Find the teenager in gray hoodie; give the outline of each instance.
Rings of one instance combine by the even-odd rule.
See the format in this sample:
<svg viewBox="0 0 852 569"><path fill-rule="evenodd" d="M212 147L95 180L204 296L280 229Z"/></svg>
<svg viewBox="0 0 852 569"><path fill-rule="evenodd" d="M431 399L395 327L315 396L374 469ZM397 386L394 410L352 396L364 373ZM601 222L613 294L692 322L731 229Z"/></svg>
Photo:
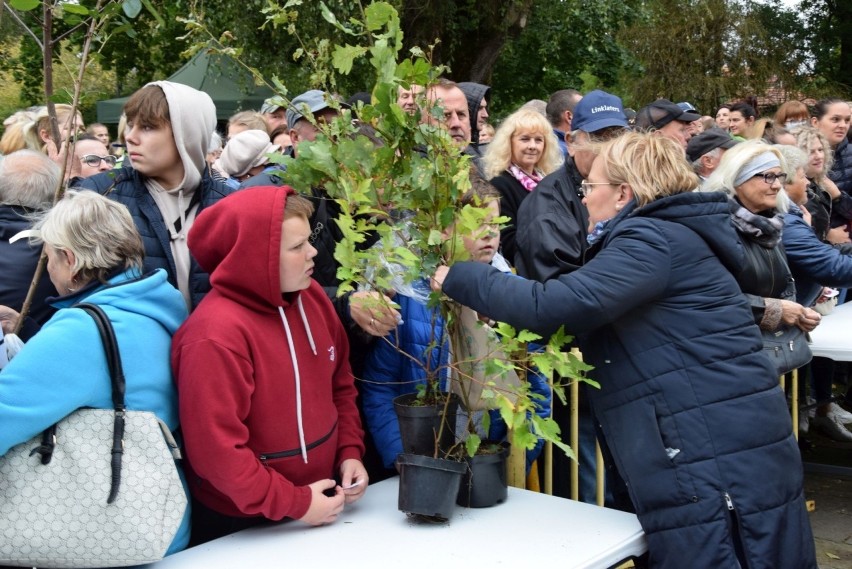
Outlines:
<svg viewBox="0 0 852 569"><path fill-rule="evenodd" d="M163 267L167 272L170 282L180 290L190 311L196 306L210 288L207 275L192 258L186 243L186 236L198 213L235 190L211 178L205 159L211 135L216 125L216 108L209 95L185 85L166 81L157 81L147 85L132 95L125 105L127 157L124 168L103 173L83 180L80 187L97 191L127 206L142 237L145 249L145 271Z"/></svg>

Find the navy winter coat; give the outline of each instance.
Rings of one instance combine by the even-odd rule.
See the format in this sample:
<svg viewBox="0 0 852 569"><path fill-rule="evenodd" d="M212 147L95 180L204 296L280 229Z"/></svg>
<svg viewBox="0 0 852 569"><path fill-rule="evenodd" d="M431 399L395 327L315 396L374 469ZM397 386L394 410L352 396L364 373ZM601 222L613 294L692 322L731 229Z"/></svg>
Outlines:
<svg viewBox="0 0 852 569"><path fill-rule="evenodd" d="M569 333L579 334L584 358L595 367L593 374L602 389L589 389L593 407L616 464L626 483L648 541L651 566L667 568L750 568L816 568L814 545L803 497L801 461L785 399L762 348L762 340L747 303L731 273L742 261L742 251L728 216L727 198L720 193L686 193L663 198L641 208L628 207L610 223L583 268L543 284L502 274L478 263L461 263L452 267L442 289L447 295L495 319L547 335L563 324ZM742 546L743 557L738 561L737 546Z"/></svg>
<svg viewBox="0 0 852 569"><path fill-rule="evenodd" d="M789 212L785 214L782 241L792 274L796 282L797 302L810 307L820 295L823 286L846 288L852 287L852 255L845 254L838 249L820 241L812 227L806 223L798 206L791 206Z"/></svg>
<svg viewBox="0 0 852 569"><path fill-rule="evenodd" d="M20 206L0 205L0 276L0 305L8 306L17 311L21 310L32 281L42 250L42 246L31 246L25 238L13 243L8 241L19 233L32 227L32 221L26 217L37 212ZM38 331L39 327L48 321L55 311L44 299L58 295L45 268L34 296L28 317L18 335L25 341Z"/></svg>
<svg viewBox="0 0 852 569"><path fill-rule="evenodd" d="M95 191L127 206L133 218L135 225L141 236L145 250L144 269L146 273L158 268L165 268L170 283L177 288L175 265L170 243L170 236L160 211L145 185L143 177L131 167L124 167L87 178L81 181L78 187ZM209 170L205 170L200 187L194 194L193 200L200 200L197 214L236 190L230 188L223 183L215 180L209 174ZM193 309L197 305L210 289L208 274L191 258L189 284Z"/></svg>
<svg viewBox="0 0 852 569"><path fill-rule="evenodd" d="M841 191L852 196L852 147L848 139L844 139L834 150L834 163L828 177L833 180Z"/></svg>

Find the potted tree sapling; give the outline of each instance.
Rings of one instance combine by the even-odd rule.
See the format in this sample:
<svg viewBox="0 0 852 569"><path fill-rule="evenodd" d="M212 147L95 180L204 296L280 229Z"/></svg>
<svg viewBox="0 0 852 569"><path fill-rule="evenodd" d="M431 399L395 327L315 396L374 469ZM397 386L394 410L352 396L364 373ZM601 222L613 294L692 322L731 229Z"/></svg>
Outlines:
<svg viewBox="0 0 852 569"><path fill-rule="evenodd" d="M468 468L465 459L493 446L483 445L480 431L473 424L457 433L455 415L458 403L469 418L479 406L487 427L493 413L508 426L509 442L519 449L531 449L543 438L570 454L570 448L562 443L554 420L534 413L539 396L531 392L525 376L530 369L545 375L584 381L586 366L561 348L570 339L560 332L546 340L499 323L493 327L469 319L462 308L428 289L428 278L438 266L470 258L459 237L474 234L486 225L495 223L481 200L465 198L471 187L471 157L461 152L443 127L421 120L426 112L437 119L444 116L439 102L430 107L421 94L420 108L410 115L396 104L398 89L432 85L446 69L431 64L429 52L413 48L409 57L398 60L403 43L398 12L387 2L375 2L364 8L364 19L340 23L325 9L326 19L343 31L348 39L360 39L365 45L337 45L326 51L336 71L348 74L355 60L364 57L377 73L370 104L341 110L338 119L317 125L321 133L314 142L301 142L297 158L282 158L286 165L285 182L303 193L320 186L343 211L336 221L343 236L335 249L341 295L360 287L380 291L401 302L415 298L433 318L429 340L412 352L393 334L378 340L410 363L423 366L418 388L394 405L414 407L414 412L402 411L401 425L407 414L432 414L421 429L426 442L410 443L404 433L403 452L397 460L401 478L400 510L438 520L448 519L458 494L460 477ZM410 489L445 500L439 506L425 504L425 497L402 495ZM421 469L440 472L449 482L423 482ZM465 348L473 336L486 338L485 347L475 352ZM552 393L564 400L563 385L555 385ZM542 342L540 350L528 351L528 342ZM364 248L368 239L377 245Z"/></svg>

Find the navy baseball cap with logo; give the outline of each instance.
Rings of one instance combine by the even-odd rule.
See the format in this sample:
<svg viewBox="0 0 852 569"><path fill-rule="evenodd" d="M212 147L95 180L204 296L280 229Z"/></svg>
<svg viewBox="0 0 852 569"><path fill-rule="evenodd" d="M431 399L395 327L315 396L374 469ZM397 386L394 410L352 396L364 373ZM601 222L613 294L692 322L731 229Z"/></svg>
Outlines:
<svg viewBox="0 0 852 569"><path fill-rule="evenodd" d="M592 133L607 128L613 127L630 128L623 110L622 100L618 97L600 90L590 92L582 97L575 107L571 124L572 131L581 130L588 133Z"/></svg>

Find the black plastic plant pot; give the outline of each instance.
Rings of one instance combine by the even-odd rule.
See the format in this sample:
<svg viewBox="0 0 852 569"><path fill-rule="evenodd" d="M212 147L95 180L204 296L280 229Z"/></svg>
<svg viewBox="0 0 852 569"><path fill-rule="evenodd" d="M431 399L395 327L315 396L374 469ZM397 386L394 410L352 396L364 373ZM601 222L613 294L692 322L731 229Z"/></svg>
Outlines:
<svg viewBox="0 0 852 569"><path fill-rule="evenodd" d="M505 501L508 496L507 473L507 464L508 448L503 444L498 452L487 454L480 454L466 458L467 469L463 475L457 501L458 505L465 507L478 508L490 507Z"/></svg>
<svg viewBox="0 0 852 569"><path fill-rule="evenodd" d="M394 406L398 419L403 450L404 453L434 456L435 452L435 438L440 428L444 410L444 404L432 405L415 405L416 394L412 393L400 396L394 399ZM439 444L439 449L446 454L455 443L455 435L456 417L458 406L458 397L453 393L447 408L446 420Z"/></svg>
<svg viewBox="0 0 852 569"><path fill-rule="evenodd" d="M400 474L398 504L399 510L420 520L437 523L447 522L453 512L458 494L462 476L467 469L467 463L404 453L397 456L397 464Z"/></svg>

